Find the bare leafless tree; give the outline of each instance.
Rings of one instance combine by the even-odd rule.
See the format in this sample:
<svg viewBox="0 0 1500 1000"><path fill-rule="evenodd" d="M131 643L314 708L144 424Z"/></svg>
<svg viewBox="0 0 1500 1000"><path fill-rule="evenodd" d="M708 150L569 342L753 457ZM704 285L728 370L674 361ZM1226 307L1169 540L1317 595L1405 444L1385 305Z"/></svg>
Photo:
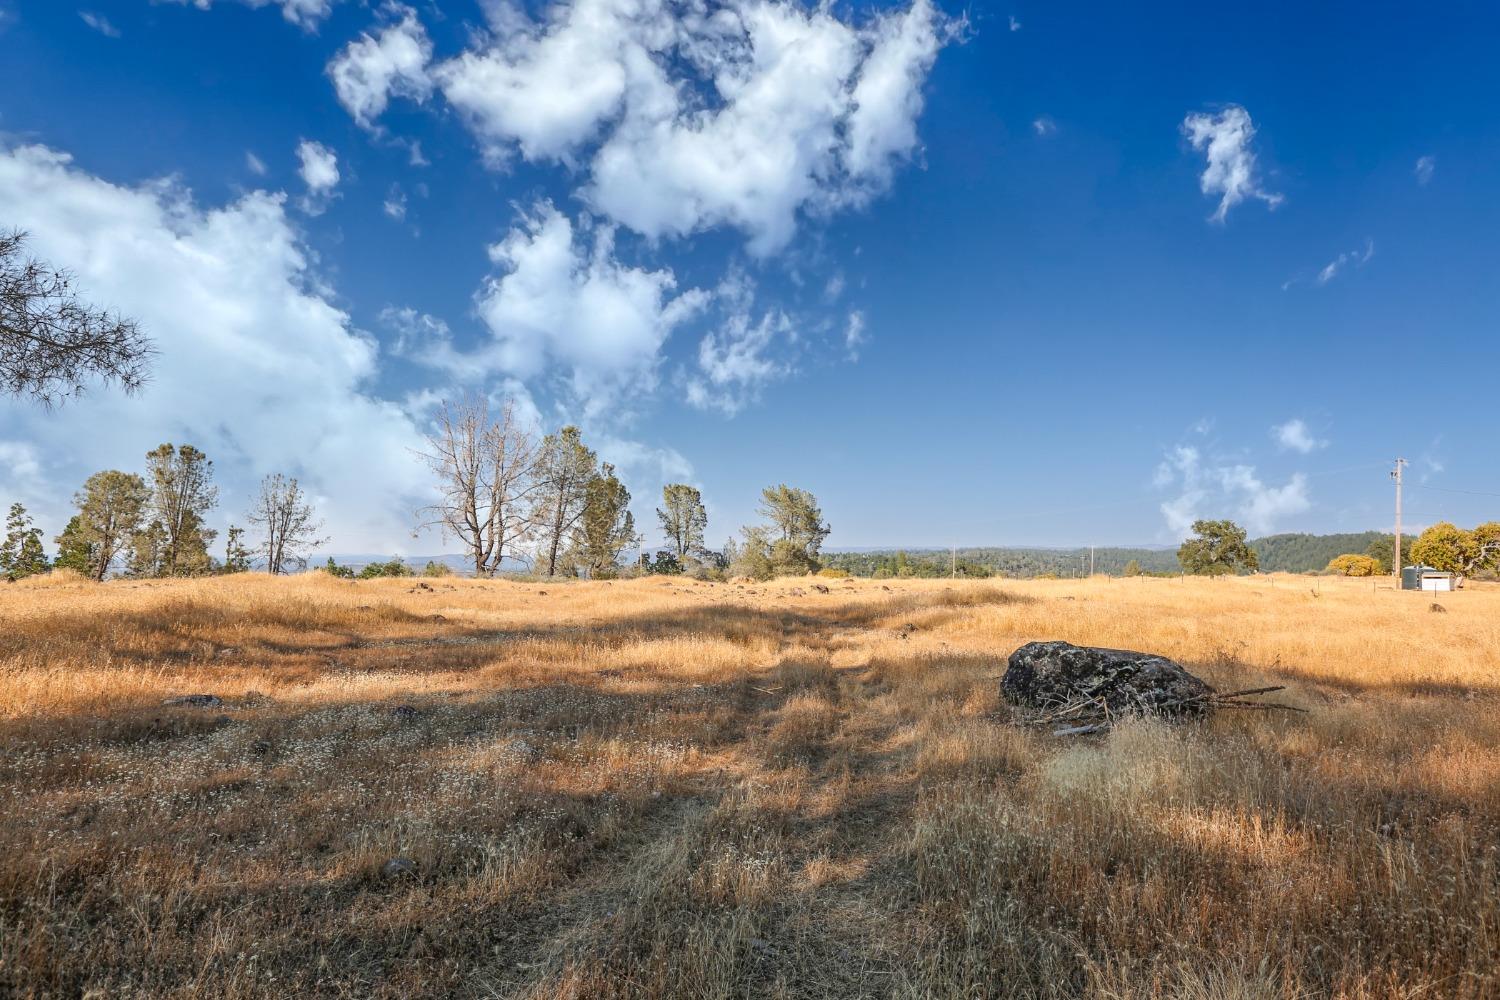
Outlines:
<svg viewBox="0 0 1500 1000"><path fill-rule="evenodd" d="M154 349L135 321L84 303L75 294L72 275L24 256L25 232L0 232L0 393L31 398L47 407L82 392L88 381L118 382L128 394L136 391L144 384Z"/></svg>
<svg viewBox="0 0 1500 1000"><path fill-rule="evenodd" d="M278 473L265 477L259 494L246 519L263 532L264 538L256 550L265 557L270 574L284 574L290 564L304 569L308 562L304 551L318 547L327 540L319 536L323 525L315 517L313 507L295 478L289 479Z"/></svg>
<svg viewBox="0 0 1500 1000"><path fill-rule="evenodd" d="M438 478L441 500L420 512L423 526L437 526L466 545L477 577L492 577L501 567L508 548L514 548L530 531L531 497L538 487L536 474L540 451L535 434L520 421L513 399L504 396L493 419L489 399L473 393L454 403L444 402L437 413L434 432L428 436L428 449L420 455Z"/></svg>

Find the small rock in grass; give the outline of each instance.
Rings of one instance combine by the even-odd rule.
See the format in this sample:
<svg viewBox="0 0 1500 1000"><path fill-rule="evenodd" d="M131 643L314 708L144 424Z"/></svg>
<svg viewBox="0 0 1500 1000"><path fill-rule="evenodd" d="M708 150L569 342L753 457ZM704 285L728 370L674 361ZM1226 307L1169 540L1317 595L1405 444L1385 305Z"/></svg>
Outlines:
<svg viewBox="0 0 1500 1000"><path fill-rule="evenodd" d="M203 693L168 698L162 702L163 706L181 706L207 708L219 707L223 702L217 695Z"/></svg>
<svg viewBox="0 0 1500 1000"><path fill-rule="evenodd" d="M539 761L545 755L541 749L522 739L517 739L511 743L507 750L509 754L519 759L529 762Z"/></svg>
<svg viewBox="0 0 1500 1000"><path fill-rule="evenodd" d="M416 720L420 714L417 709L409 705L398 705L390 710L390 714L394 719L404 722L411 722Z"/></svg>
<svg viewBox="0 0 1500 1000"><path fill-rule="evenodd" d="M1434 602L1430 604L1429 611L1433 613L1447 613L1446 607L1439 603Z"/></svg>
<svg viewBox="0 0 1500 1000"><path fill-rule="evenodd" d="M417 865L412 859L400 856L389 859L382 867L382 874L388 878L395 878L416 875Z"/></svg>

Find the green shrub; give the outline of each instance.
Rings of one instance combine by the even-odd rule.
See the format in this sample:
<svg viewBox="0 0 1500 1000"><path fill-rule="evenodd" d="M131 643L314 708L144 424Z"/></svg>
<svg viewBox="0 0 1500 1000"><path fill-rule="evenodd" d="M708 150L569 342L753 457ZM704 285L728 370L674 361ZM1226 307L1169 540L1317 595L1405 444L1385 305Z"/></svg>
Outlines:
<svg viewBox="0 0 1500 1000"><path fill-rule="evenodd" d="M415 575L412 569L405 564L399 557L394 557L386 562L377 562L366 565L358 575L358 579L367 579L385 577L409 577Z"/></svg>
<svg viewBox="0 0 1500 1000"><path fill-rule="evenodd" d="M345 579L354 579L356 574L352 568L337 564L331 555L327 561L326 565L323 567L323 571L334 578Z"/></svg>

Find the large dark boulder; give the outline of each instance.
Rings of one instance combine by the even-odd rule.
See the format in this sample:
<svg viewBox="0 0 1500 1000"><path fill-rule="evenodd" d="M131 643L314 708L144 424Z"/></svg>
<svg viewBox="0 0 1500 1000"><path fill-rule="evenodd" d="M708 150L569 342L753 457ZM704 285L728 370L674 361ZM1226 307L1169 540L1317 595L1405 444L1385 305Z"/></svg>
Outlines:
<svg viewBox="0 0 1500 1000"><path fill-rule="evenodd" d="M1111 714L1199 715L1207 711L1206 698L1214 692L1210 686L1170 659L1142 652L1095 647L1080 647L1061 641L1031 642L1011 654L1001 685L1002 695L1013 704L1040 709L1055 708L1089 699L1102 699Z"/></svg>

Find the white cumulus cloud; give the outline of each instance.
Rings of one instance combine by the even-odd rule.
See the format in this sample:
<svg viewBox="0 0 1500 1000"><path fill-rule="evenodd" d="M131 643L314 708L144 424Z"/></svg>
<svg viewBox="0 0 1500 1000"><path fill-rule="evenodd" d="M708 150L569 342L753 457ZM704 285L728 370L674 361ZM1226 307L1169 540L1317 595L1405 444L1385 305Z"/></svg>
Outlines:
<svg viewBox="0 0 1500 1000"><path fill-rule="evenodd" d="M1233 462L1206 461L1198 447L1179 445L1170 450L1157 467L1153 482L1160 489L1172 488L1176 495L1159 505L1169 531L1174 537L1182 538L1190 534L1192 522L1201 518L1218 519L1228 517L1241 523L1253 534L1271 533L1286 517L1309 510L1310 504L1305 475L1296 472L1281 486L1269 485L1260 478L1254 466Z"/></svg>
<svg viewBox="0 0 1500 1000"><path fill-rule="evenodd" d="M359 125L372 130L378 118L386 109L392 96L403 96L419 102L426 100L433 87L427 68L432 56L432 45L414 10L408 7L398 6L386 10L400 19L385 26L375 35L366 33L345 47L328 65L328 72L340 102Z"/></svg>
<svg viewBox="0 0 1500 1000"><path fill-rule="evenodd" d="M649 237L680 236L718 226L736 227L749 235L751 251L764 256L787 244L800 214L860 204L889 185L895 166L915 153L923 84L937 52L960 28L923 0L855 27L824 5L811 10L788 0L738 0L712 10L660 0L570 0L554 4L535 21L502 4L492 13L494 31L473 49L430 70L448 102L458 109L492 164L502 164L516 151L530 161L557 161L586 170L585 197L595 209Z"/></svg>
<svg viewBox="0 0 1500 1000"><path fill-rule="evenodd" d="M299 162L299 175L307 189L307 196L302 200L302 207L310 214L319 214L326 206L328 201L333 195L340 179L337 157L331 149L316 141L302 140L296 149Z"/></svg>
<svg viewBox="0 0 1500 1000"><path fill-rule="evenodd" d="M571 219L547 202L539 203L504 240L490 248L490 258L503 272L485 283L476 297L477 312L491 334L490 342L472 352L459 352L441 337L425 354L426 361L473 380L496 372L530 380L557 368L566 373L566 389L586 416L595 417L632 396L648 393L656 387L661 348L672 330L699 311L710 297L700 289L676 293L676 280L670 269L650 270L623 265L614 257L614 228L606 225L580 232Z"/></svg>
<svg viewBox="0 0 1500 1000"><path fill-rule="evenodd" d="M603 122L619 114L627 88L654 94L656 100L672 100L663 70L654 62L654 54L665 50L675 37L676 25L662 0L576 0L551 6L542 20L533 23L508 5L496 5L496 31L489 42L437 67L434 72L448 101L459 110L493 162L504 162L511 145L517 143L526 159L537 161L562 157L596 135Z"/></svg>
<svg viewBox="0 0 1500 1000"><path fill-rule="evenodd" d="M163 441L195 443L211 456L224 497L213 523L239 522L261 476L276 471L298 476L317 497L339 547L385 551L409 533L408 513L430 484L409 451L421 442L412 418L401 406L373 397L367 386L377 371L377 348L328 297L278 193L253 192L221 207L201 206L190 192L161 181L125 188L74 167L68 155L39 146L0 147L0 217L32 233L31 249L38 257L75 272L80 291L91 301L135 318L159 349L151 383L135 398L100 389L51 413L19 405L0 408L0 442L26 442L36 467L29 473L47 532L61 530L71 493L92 473L107 468L142 469L145 452Z"/></svg>
<svg viewBox="0 0 1500 1000"><path fill-rule="evenodd" d="M678 236L726 225L746 232L751 252L763 257L785 246L795 232L799 214L861 203L888 184L893 164L916 150L915 118L921 107L920 85L938 49L950 36L950 27L926 0L917 0L908 11L886 15L860 30L836 18L828 7L808 10L783 2L745 3L716 15L688 51L712 80L712 105L702 107L686 86L630 104L624 118L595 156L587 196L598 209L649 237Z"/></svg>
<svg viewBox="0 0 1500 1000"><path fill-rule="evenodd" d="M1327 447L1330 442L1316 438L1303 419L1295 418L1272 428L1272 436L1281 448L1305 454Z"/></svg>
<svg viewBox="0 0 1500 1000"><path fill-rule="evenodd" d="M1193 148L1206 154L1207 164L1200 178L1200 186L1204 195L1220 195L1220 202L1211 220L1222 223L1232 207L1248 198L1258 198L1274 208L1283 200L1281 195L1265 191L1257 174L1256 156L1251 146L1256 131L1248 112L1238 105L1231 105L1216 113L1189 113L1180 127Z"/></svg>

